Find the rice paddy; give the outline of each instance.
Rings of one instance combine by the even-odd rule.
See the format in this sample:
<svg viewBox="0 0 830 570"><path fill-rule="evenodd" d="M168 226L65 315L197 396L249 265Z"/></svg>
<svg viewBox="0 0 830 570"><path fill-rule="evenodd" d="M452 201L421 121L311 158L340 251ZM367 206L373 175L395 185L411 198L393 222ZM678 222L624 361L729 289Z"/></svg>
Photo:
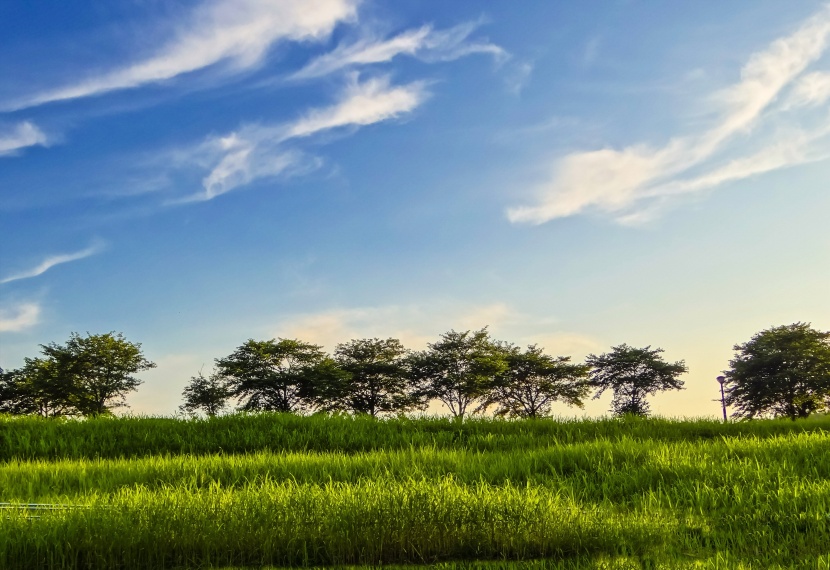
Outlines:
<svg viewBox="0 0 830 570"><path fill-rule="evenodd" d="M0 568L202 568L376 565L437 566L444 568L830 568L830 420L762 421L728 424L706 421L637 420L535 421L473 420L462 423L436 418L378 420L343 416L238 415L206 420L151 418L106 418L81 421L8 418L0 419L0 502L11 503L0 512ZM19 508L30 503L70 506L66 508Z"/></svg>

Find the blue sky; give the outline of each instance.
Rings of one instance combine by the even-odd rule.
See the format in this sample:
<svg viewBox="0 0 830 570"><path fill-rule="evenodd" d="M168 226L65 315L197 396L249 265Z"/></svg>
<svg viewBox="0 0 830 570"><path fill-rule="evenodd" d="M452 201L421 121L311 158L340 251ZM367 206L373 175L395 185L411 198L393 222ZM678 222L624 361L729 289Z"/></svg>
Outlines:
<svg viewBox="0 0 830 570"><path fill-rule="evenodd" d="M687 390L654 398L653 408L662 415L717 415L717 376L732 356L731 346L768 327L802 321L830 330L828 216L830 212L830 7L821 1L707 0L683 5L652 1L478 2L315 0L109 1L70 4L54 1L0 4L0 365L11 369L38 352L38 344L66 340L71 332L121 331L159 365L129 399L134 413L173 413L187 379L249 338L297 337L332 347L351 338L397 336L410 348L422 348L444 331L489 327L496 339L539 344L553 354L582 358L622 343L663 347L667 358L688 362ZM584 413L601 414L608 399L589 403Z"/></svg>

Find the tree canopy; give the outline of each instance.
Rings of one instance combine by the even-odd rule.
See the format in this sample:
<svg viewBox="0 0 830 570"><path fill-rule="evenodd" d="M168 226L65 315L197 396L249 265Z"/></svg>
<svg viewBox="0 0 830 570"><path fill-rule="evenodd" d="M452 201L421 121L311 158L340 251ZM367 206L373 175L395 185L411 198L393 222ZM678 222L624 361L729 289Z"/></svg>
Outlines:
<svg viewBox="0 0 830 570"><path fill-rule="evenodd" d="M677 377L688 371L683 360L673 363L665 362L660 355L664 352L662 348L652 349L648 345L644 348L636 348L623 344L612 348L611 352L598 355L590 354L585 361L591 367L590 376L590 384L598 390L593 398L598 398L607 390L613 390L612 411L616 416L629 414L645 416L651 411L646 397L661 391L683 389L684 382Z"/></svg>
<svg viewBox="0 0 830 570"><path fill-rule="evenodd" d="M215 361L218 374L227 380L232 396L240 399L240 409L248 411L263 411L294 412L309 409L312 405L311 371L325 359L325 354L320 346L293 339L276 339L261 341L250 339L228 356Z"/></svg>
<svg viewBox="0 0 830 570"><path fill-rule="evenodd" d="M203 411L208 417L213 417L219 414L226 408L228 400L232 396L232 391L228 384L227 380L218 373L214 371L206 378L201 371L196 376L192 377L182 393L185 402L179 407L180 411L187 414L196 414Z"/></svg>
<svg viewBox="0 0 830 570"><path fill-rule="evenodd" d="M730 369L724 372L726 379L725 387L727 404L735 407L734 417L751 418L767 415L788 417L792 419L807 417L812 413L826 409L830 395L830 332L821 332L811 328L810 324L798 322L790 325L774 327L755 334L747 343L734 345L735 355L730 362Z"/></svg>
<svg viewBox="0 0 830 570"><path fill-rule="evenodd" d="M467 414L480 412L488 407L495 377L506 369L506 364L503 352L491 338L486 327L478 331L450 332L444 333L438 341L428 345L428 349L414 354L410 361L414 379L420 384L422 397L438 399L446 405L454 417L463 419Z"/></svg>
<svg viewBox="0 0 830 570"><path fill-rule="evenodd" d="M136 389L142 382L132 374L154 368L155 364L146 359L142 353L140 344L127 341L121 333L110 333L82 336L73 332L65 344L51 343L47 345L40 345L43 358L26 358L22 368L4 374L0 394L2 408L17 413L33 413L46 416L69 415L100 415L109 413L115 408L126 406L125 396Z"/></svg>
<svg viewBox="0 0 830 570"><path fill-rule="evenodd" d="M408 352L398 339L357 339L337 345L334 354L334 362L341 372L328 375L329 380L327 392L328 408L375 416L379 414L404 412L421 406L422 402L411 383L406 358Z"/></svg>
<svg viewBox="0 0 830 570"><path fill-rule="evenodd" d="M495 376L490 401L497 406L495 414L513 417L538 418L549 415L553 402L560 401L573 406L583 407L583 400L588 394L590 387L587 382L589 366L571 363L569 357L554 357L544 354L543 349L531 344L524 352L516 346L502 346L506 367Z"/></svg>

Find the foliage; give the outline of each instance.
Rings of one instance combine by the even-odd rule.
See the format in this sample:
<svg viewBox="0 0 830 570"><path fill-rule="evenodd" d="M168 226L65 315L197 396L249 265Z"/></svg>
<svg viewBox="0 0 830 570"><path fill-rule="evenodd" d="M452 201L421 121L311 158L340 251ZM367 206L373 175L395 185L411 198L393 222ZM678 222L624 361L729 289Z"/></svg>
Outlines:
<svg viewBox="0 0 830 570"><path fill-rule="evenodd" d="M613 390L612 411L615 415L631 415L646 416L649 412L649 406L645 398L660 391L682 389L684 382L677 377L688 371L684 361L669 363L665 362L660 355L664 351L659 348L651 350L649 345L644 348L635 348L623 344L612 348L612 352L599 355L590 354L585 361L591 367L590 376L590 384L599 390L593 398L598 398L607 390Z"/></svg>
<svg viewBox="0 0 830 570"><path fill-rule="evenodd" d="M68 374L62 374L54 360L38 358L26 358L24 368L0 374L0 412L16 414L33 414L49 417L77 414L75 403L79 392L73 377Z"/></svg>
<svg viewBox="0 0 830 570"><path fill-rule="evenodd" d="M788 417L792 419L808 417L811 413L826 409L830 392L830 332L821 332L811 328L808 323L795 323L791 325L770 328L754 335L750 341L735 346L736 355L730 362L730 369L725 371L727 404L737 407L733 415L737 417L752 418L768 414Z"/></svg>
<svg viewBox="0 0 830 570"><path fill-rule="evenodd" d="M226 380L233 396L240 400L240 409L247 411L263 411L294 412L309 409L312 404L312 374L316 366L323 362L325 355L320 346L293 339L276 339L261 341L250 339L225 358L216 360L217 373Z"/></svg>
<svg viewBox="0 0 830 570"><path fill-rule="evenodd" d="M516 346L503 346L506 368L496 376L489 402L497 406L496 415L513 417L536 418L549 415L553 402L561 401L567 404L582 407L583 401L590 389L587 380L589 369L587 365L572 364L569 357L554 357L544 354L543 350L535 345L529 345L524 353Z"/></svg>
<svg viewBox="0 0 830 570"><path fill-rule="evenodd" d="M439 341L428 345L428 349L414 354L410 360L413 378L421 387L420 393L422 397L438 399L447 406L454 417L463 419L471 406L479 405L471 413L483 412L489 404L495 377L506 369L506 365L503 350L491 339L486 327L478 331L457 332L453 330L442 335Z"/></svg>
<svg viewBox="0 0 830 570"><path fill-rule="evenodd" d="M184 402L179 409L184 413L192 415L202 411L209 417L213 417L222 412L225 408L232 392L224 377L215 372L206 377L200 371L197 376L191 378L183 391Z"/></svg>
<svg viewBox="0 0 830 570"><path fill-rule="evenodd" d="M27 414L31 413L45 416L78 415L90 416L110 413L113 408L126 406L124 397L140 385L142 381L131 375L155 367L142 353L140 344L127 341L121 333L110 333L82 336L74 332L64 345L53 343L41 346L43 358L26 358L24 366L20 369L3 374L0 395L2 410L10 413Z"/></svg>
<svg viewBox="0 0 830 570"><path fill-rule="evenodd" d="M400 413L424 406L423 402L415 393L412 387L405 357L408 353L399 340L391 338L385 340L375 339L358 339L337 345L334 356L334 362L341 372L324 376L330 380L322 392L321 407L331 410L339 410L374 416L385 413Z"/></svg>

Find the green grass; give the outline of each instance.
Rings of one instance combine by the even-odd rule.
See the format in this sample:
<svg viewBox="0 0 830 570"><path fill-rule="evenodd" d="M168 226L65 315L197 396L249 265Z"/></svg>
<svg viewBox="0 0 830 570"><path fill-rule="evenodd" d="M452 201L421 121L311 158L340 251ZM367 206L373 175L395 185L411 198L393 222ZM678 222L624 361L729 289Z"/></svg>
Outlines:
<svg viewBox="0 0 830 570"><path fill-rule="evenodd" d="M12 510L0 513L0 568L127 568L416 564L438 564L440 568L830 568L830 418L805 421L761 421L725 425L709 421L630 420L572 421L473 421L462 424L435 418L385 420L264 415L227 417L209 421L138 418L57 421L0 419L0 501L73 504L79 508L39 513Z"/></svg>

